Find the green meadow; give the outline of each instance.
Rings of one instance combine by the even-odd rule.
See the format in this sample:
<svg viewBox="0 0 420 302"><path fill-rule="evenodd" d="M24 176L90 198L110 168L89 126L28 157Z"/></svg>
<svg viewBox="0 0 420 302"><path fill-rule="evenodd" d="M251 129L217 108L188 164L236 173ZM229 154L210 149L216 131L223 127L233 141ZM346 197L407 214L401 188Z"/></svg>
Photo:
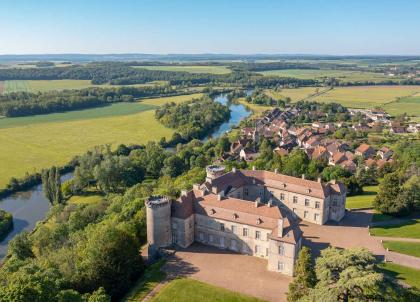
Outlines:
<svg viewBox="0 0 420 302"><path fill-rule="evenodd" d="M0 188L4 187L12 176L21 178L26 172L31 173L53 165L62 165L68 162L72 157L98 145L109 144L114 147L121 143L128 144L139 144L154 140L158 140L163 137L170 138L174 130L165 127L154 118L154 108L168 102L178 103L187 101L201 96L201 94L192 94L170 97L146 99L138 103L127 103L115 104L106 107L31 117L11 118L0 119L0 161L2 165L0 172Z"/></svg>

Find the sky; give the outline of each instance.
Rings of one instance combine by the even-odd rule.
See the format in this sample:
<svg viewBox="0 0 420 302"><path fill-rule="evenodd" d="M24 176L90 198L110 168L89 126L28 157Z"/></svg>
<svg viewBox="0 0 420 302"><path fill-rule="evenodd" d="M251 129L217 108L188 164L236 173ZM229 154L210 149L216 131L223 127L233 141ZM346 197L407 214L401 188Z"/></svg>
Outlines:
<svg viewBox="0 0 420 302"><path fill-rule="evenodd" d="M324 54L347 55L383 54L396 55L420 55L420 0L223 0L152 0L0 0L0 54L41 54L86 53L106 54L113 53L154 53L158 54L177 53L223 53L246 54L265 53L274 54Z"/></svg>

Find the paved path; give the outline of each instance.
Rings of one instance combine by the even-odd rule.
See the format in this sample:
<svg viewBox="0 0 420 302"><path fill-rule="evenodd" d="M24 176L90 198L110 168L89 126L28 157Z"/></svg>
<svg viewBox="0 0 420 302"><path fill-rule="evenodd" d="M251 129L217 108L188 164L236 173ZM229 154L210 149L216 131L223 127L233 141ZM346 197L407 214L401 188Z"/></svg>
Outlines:
<svg viewBox="0 0 420 302"><path fill-rule="evenodd" d="M329 246L329 245L343 248L360 247L364 247L368 249L380 259L384 259L413 268L420 269L420 258L389 251L382 246L381 240L399 240L399 238L370 236L367 226L369 225L372 217L371 211L366 210L348 212L343 220L337 224L317 225L306 222L299 223L304 234L304 244L311 247L315 257L319 255L321 250ZM405 238L406 241L412 241L411 239ZM418 242L416 238L413 242Z"/></svg>
<svg viewBox="0 0 420 302"><path fill-rule="evenodd" d="M286 301L286 293L288 290L288 285L293 278L274 272L267 271L267 260L256 257L238 254L226 250L222 250L212 247L195 243L187 249L180 249L172 256L168 260L163 268L167 273L173 276L187 277L207 283L252 296L271 302Z"/></svg>
<svg viewBox="0 0 420 302"><path fill-rule="evenodd" d="M385 241L396 241L409 242L420 243L420 239L416 238L410 238L394 237L376 236L374 236L374 238Z"/></svg>

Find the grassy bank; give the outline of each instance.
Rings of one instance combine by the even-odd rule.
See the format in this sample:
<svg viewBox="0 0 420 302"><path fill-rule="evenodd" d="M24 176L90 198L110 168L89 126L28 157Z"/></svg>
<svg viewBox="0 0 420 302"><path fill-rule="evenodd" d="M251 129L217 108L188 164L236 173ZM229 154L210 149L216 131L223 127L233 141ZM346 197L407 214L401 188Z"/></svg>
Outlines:
<svg viewBox="0 0 420 302"><path fill-rule="evenodd" d="M420 219L411 219L399 224L379 226L374 227L370 228L370 232L373 236L396 237L415 238L420 239Z"/></svg>
<svg viewBox="0 0 420 302"><path fill-rule="evenodd" d="M420 270L418 270L393 263L383 263L379 265L379 267L382 272L391 277L401 281L411 286L415 287L420 288Z"/></svg>

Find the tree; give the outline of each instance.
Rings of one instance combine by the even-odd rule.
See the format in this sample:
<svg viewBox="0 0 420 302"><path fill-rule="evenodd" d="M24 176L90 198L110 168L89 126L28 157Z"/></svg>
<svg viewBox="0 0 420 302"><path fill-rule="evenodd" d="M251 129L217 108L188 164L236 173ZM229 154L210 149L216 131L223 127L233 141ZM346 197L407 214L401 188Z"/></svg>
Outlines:
<svg viewBox="0 0 420 302"><path fill-rule="evenodd" d="M62 203L63 199L61 189L61 182L59 169L54 166L50 169L44 169L42 172L42 181L43 191L45 196L49 201L51 204L58 203L56 204Z"/></svg>
<svg viewBox="0 0 420 302"><path fill-rule="evenodd" d="M380 212L383 213L397 215L401 212L403 212L406 207L404 203L397 202L399 195L401 191L399 176L395 173L391 173L384 176L384 180L380 183L379 187L379 191L373 202L374 208Z"/></svg>
<svg viewBox="0 0 420 302"><path fill-rule="evenodd" d="M110 297L105 291L103 287L100 287L99 289L95 291L88 297L87 302L111 302L111 298Z"/></svg>
<svg viewBox="0 0 420 302"><path fill-rule="evenodd" d="M292 283L289 284L289 291L287 295L287 301L292 302L297 301L304 296L308 295L310 288L314 287L316 283L316 277L314 268L312 262L310 249L304 246L299 253L295 268L295 277Z"/></svg>
<svg viewBox="0 0 420 302"><path fill-rule="evenodd" d="M307 170L307 166L309 162L308 158L304 151L297 149L298 150L294 150L288 155L290 156L285 157L284 162L283 173L292 176L299 177L303 174L305 174Z"/></svg>
<svg viewBox="0 0 420 302"><path fill-rule="evenodd" d="M376 271L375 262L375 257L367 250L363 248L344 249L343 250L331 247L321 251L321 255L316 262L315 269L318 282L314 288L309 291L308 300L311 301L340 302L355 301L382 301L386 299L382 289L384 278L383 274Z"/></svg>
<svg viewBox="0 0 420 302"><path fill-rule="evenodd" d="M172 155L164 160L164 166L162 170L162 174L167 175L171 177L175 177L181 175L185 168L186 168L184 163L181 158L176 155Z"/></svg>
<svg viewBox="0 0 420 302"><path fill-rule="evenodd" d="M9 245L9 252L10 254L15 256L19 259L23 260L27 258L34 257L34 255L32 251L32 243L29 236L29 232L23 231L15 236L10 242Z"/></svg>
<svg viewBox="0 0 420 302"><path fill-rule="evenodd" d="M66 290L64 290L60 291L57 297L57 302L83 302L85 301L81 295L77 291L70 289Z"/></svg>

